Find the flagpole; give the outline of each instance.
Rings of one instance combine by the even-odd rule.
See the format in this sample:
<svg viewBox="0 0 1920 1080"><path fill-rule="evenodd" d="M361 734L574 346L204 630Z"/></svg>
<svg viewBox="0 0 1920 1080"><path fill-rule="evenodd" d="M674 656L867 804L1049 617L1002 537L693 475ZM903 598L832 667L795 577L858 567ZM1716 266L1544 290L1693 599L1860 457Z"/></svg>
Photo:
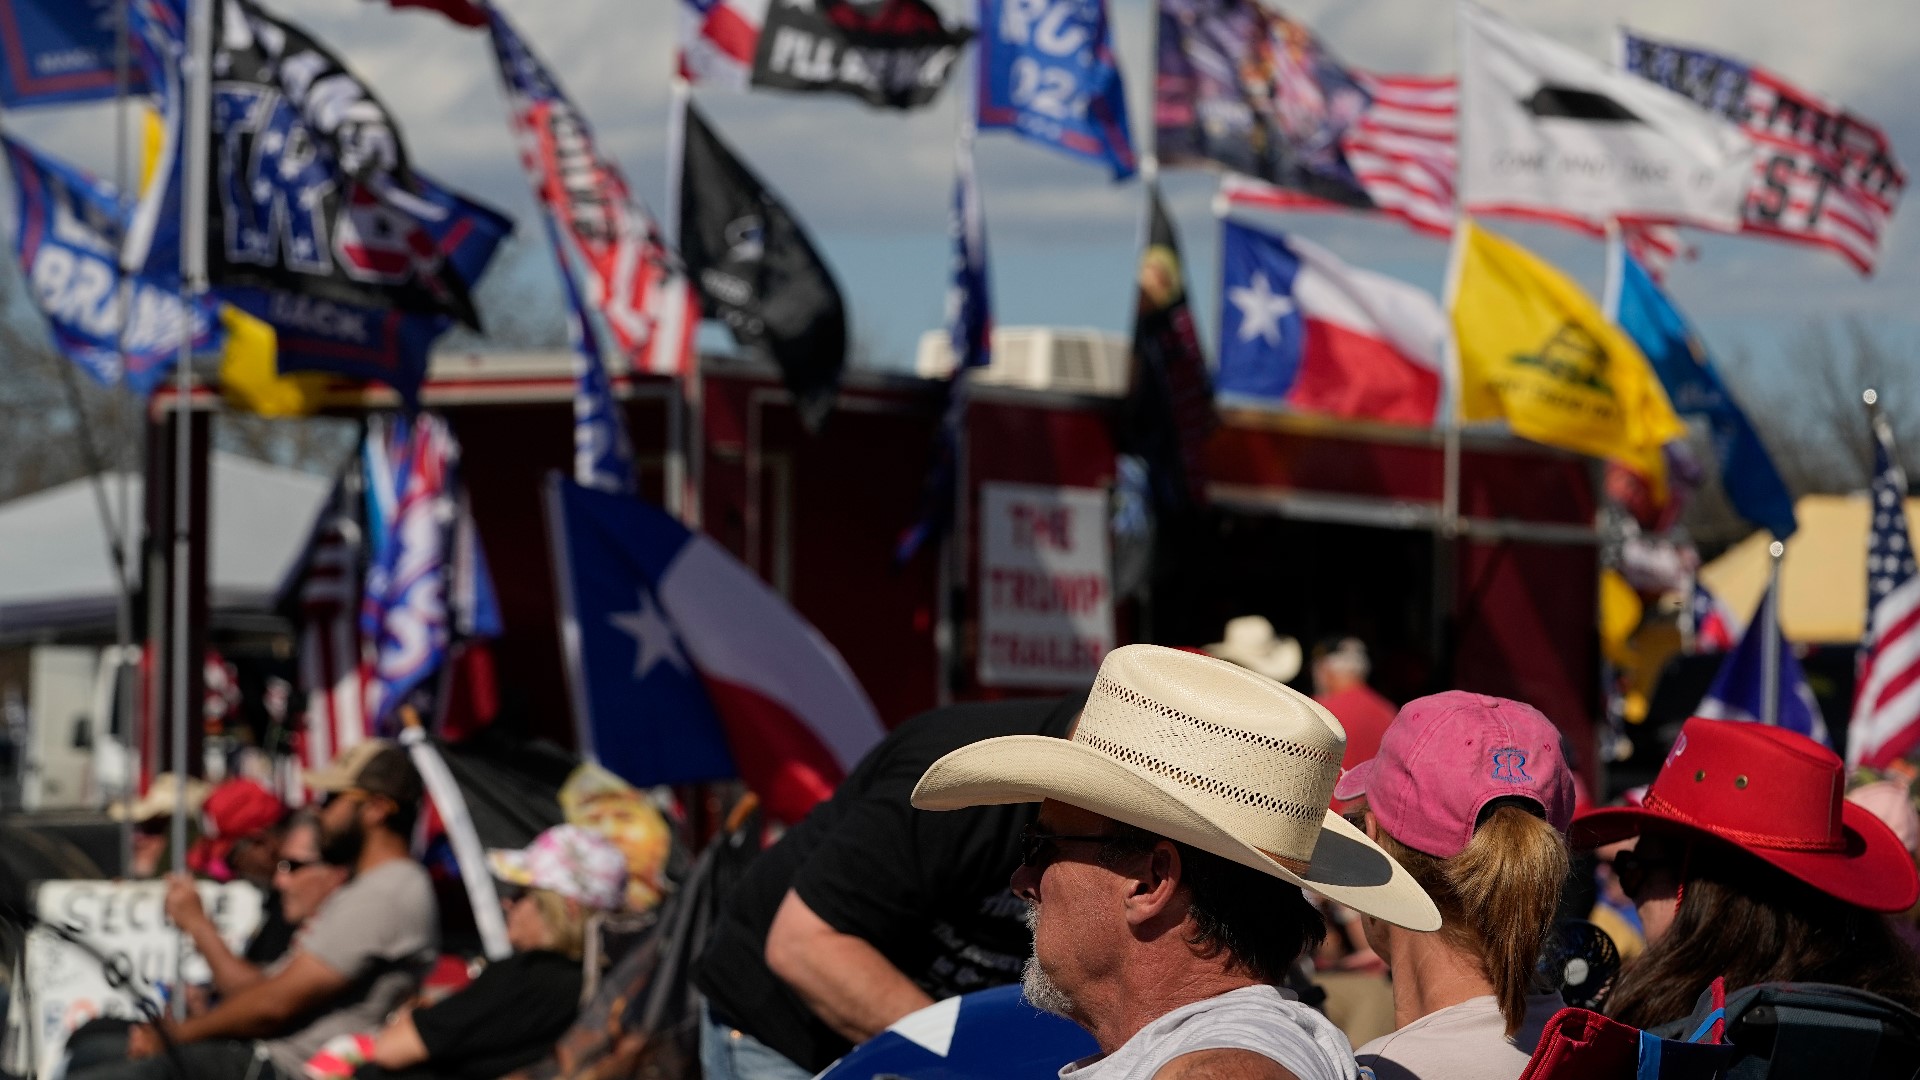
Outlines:
<svg viewBox="0 0 1920 1080"><path fill-rule="evenodd" d="M689 365L678 380L678 393L670 400L665 471L666 508L686 525L697 530L701 522L700 493L703 469L703 380L697 321ZM667 207L662 217L662 227L668 246L678 252L682 233L681 208L686 122L691 96L691 83L677 74L670 82L666 192Z"/></svg>
<svg viewBox="0 0 1920 1080"><path fill-rule="evenodd" d="M1770 562L1768 588L1762 603L1762 626L1757 628L1762 634L1762 722L1768 725L1777 725L1779 717L1779 676L1781 661L1781 652L1786 646L1779 633L1779 590L1784 544L1775 538L1770 544L1768 550Z"/></svg>
<svg viewBox="0 0 1920 1080"><path fill-rule="evenodd" d="M189 695L190 607L187 591L190 586L192 438L191 368L195 302L205 293L208 284L206 252L209 127L211 114L212 0L188 0L189 25L182 236L180 257L185 306L175 372L175 438L172 588L170 598L173 630L171 656L172 767L177 784L171 834L173 871L180 874L186 871ZM185 1016L186 996L182 991L185 938L175 953L173 1008L177 1019Z"/></svg>
<svg viewBox="0 0 1920 1080"><path fill-rule="evenodd" d="M119 462L118 499L121 559L113 661L115 704L109 708L118 713L121 724L117 743L122 753L121 774L117 781L117 797L131 801L138 776L134 746L134 681L127 669L132 643L136 569L144 571L139 532L132 513L133 462ZM116 343L122 387L126 387L126 336L132 305L132 275L124 257L131 189L128 146L128 126L131 59L131 0L122 0L116 5L115 48L115 135L114 178L117 207L122 214L117 241L121 250L117 303ZM133 856L133 821L121 822L120 837L122 874L130 872ZM138 400L130 391L115 400L123 419L146 421L138 407ZM145 439L134 439L134 445L144 447Z"/></svg>

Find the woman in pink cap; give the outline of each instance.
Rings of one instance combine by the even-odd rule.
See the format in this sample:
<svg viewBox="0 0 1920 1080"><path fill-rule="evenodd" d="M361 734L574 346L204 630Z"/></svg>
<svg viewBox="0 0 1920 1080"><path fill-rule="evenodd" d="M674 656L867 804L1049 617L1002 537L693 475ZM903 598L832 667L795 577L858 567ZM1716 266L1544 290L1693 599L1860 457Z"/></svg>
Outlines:
<svg viewBox="0 0 1920 1080"><path fill-rule="evenodd" d="M1365 931L1374 950L1387 961L1393 980L1395 1031L1357 1048L1358 1063L1380 1080L1514 1080L1523 1072L1547 1020L1563 1006L1558 996L1545 991L1537 971L1569 865L1564 831L1575 806L1573 778L1561 754L1559 732L1538 710L1517 701L1455 691L1417 699L1404 706L1382 736L1377 757L1346 772L1334 790L1336 800L1364 799L1364 828L1431 896L1443 917L1440 930L1421 934L1368 918Z"/></svg>
<svg viewBox="0 0 1920 1080"><path fill-rule="evenodd" d="M1867 990L1920 1009L1920 964L1892 930L1884 914L1905 911L1920 898L1920 876L1902 842L1868 810L1843 799L1845 768L1834 752L1804 736L1755 722L1689 719L1640 805L1586 811L1573 824L1573 842L1591 848L1637 836L1635 848L1615 856L1614 868L1642 918L1648 950L1623 971L1605 1006L1610 1015L1642 1029L1684 1019L1715 977L1725 977L1727 991L1769 981L1815 981Z"/></svg>
<svg viewBox="0 0 1920 1080"><path fill-rule="evenodd" d="M377 1035L345 1036L328 1044L306 1066L310 1080L382 1077L386 1070L404 1070L407 1077L499 1077L541 1060L576 1018L584 989L583 957L591 916L624 907L628 875L627 859L616 845L595 831L571 824L546 829L526 849L488 851L489 868L500 883L512 956L489 965L471 984L432 1006L401 1012Z"/></svg>

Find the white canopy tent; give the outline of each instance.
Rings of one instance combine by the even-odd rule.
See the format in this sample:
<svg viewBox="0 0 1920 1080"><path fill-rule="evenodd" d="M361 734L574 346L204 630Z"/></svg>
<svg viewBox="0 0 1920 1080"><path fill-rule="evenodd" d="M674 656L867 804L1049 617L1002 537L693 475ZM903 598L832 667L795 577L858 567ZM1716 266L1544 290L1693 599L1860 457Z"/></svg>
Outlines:
<svg viewBox="0 0 1920 1080"><path fill-rule="evenodd" d="M117 604L117 590L105 533L89 478L83 478L0 505L0 640L100 629L112 632ZM265 613L302 546L331 484L326 478L216 451L210 463L211 480L209 578L213 613ZM118 512L120 476L107 476L108 503ZM133 476L130 503L137 515L142 505L142 481Z"/></svg>

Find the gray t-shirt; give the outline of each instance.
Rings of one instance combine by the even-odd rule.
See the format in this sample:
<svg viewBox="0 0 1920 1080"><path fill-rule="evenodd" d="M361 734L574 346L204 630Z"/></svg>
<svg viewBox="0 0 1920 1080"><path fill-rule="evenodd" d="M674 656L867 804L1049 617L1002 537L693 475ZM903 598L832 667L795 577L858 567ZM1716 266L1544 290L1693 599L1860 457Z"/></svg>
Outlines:
<svg viewBox="0 0 1920 1080"><path fill-rule="evenodd" d="M1083 1059L1060 1069L1059 1080L1150 1080L1172 1059L1194 1052L1212 1049L1240 1049L1255 1052L1279 1063L1301 1080L1354 1080L1356 1069L1348 1040L1329 1020L1276 987L1264 984L1244 987L1176 1009L1151 1022L1111 1054Z"/></svg>
<svg viewBox="0 0 1920 1080"><path fill-rule="evenodd" d="M438 912L430 881L424 867L410 859L393 859L359 875L334 893L299 934L289 955L272 969L273 975L304 951L350 981L346 990L322 1011L304 1018L303 1026L288 1035L265 1044L276 1066L289 1076L302 1076L302 1065L323 1043L341 1034L377 1031L390 1013L414 993L438 950Z"/></svg>
<svg viewBox="0 0 1920 1080"><path fill-rule="evenodd" d="M1517 1080L1526 1067L1547 1022L1565 1006L1557 994L1530 995L1520 1030L1512 1038L1505 1034L1505 1022L1494 995L1476 997L1422 1017L1393 1032L1365 1044L1355 1051L1365 1080Z"/></svg>

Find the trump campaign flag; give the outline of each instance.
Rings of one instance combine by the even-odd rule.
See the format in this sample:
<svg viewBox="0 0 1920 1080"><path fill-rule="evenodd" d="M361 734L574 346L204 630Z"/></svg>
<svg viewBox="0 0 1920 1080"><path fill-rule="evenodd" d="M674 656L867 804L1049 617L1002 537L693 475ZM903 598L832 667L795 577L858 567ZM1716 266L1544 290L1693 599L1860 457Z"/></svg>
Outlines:
<svg viewBox="0 0 1920 1080"><path fill-rule="evenodd" d="M818 426L832 406L845 360L847 339L845 307L832 274L795 215L719 138L690 102L686 105L679 208L680 240L688 271L711 315L722 318L743 348L767 356L778 368L802 418L810 429Z"/></svg>
<svg viewBox="0 0 1920 1080"><path fill-rule="evenodd" d="M1451 315L1458 350L1460 419L1469 421L1505 418L1517 436L1618 462L1646 481L1657 501L1665 499L1666 471L1662 447L1686 433L1649 364L1628 335L1604 318L1598 306L1576 283L1528 251L1465 220L1455 247Z"/></svg>
<svg viewBox="0 0 1920 1080"><path fill-rule="evenodd" d="M1717 373L1701 339L1643 267L1630 254L1621 253L1613 321L1630 336L1654 368L1677 414L1703 416L1708 420L1725 490L1736 511L1784 540L1797 529L1793 499L1758 434Z"/></svg>
<svg viewBox="0 0 1920 1080"><path fill-rule="evenodd" d="M1460 3L1459 198L1465 212L1533 215L1599 229L1614 219L1694 224L1725 231L1737 228L1754 154L1753 142L1732 124L1681 96L1613 68L1549 38L1525 30L1469 2Z"/></svg>
<svg viewBox="0 0 1920 1080"><path fill-rule="evenodd" d="M1856 694L1849 724L1847 758L1849 764L1880 768L1912 752L1920 743L1920 584L1906 509L1907 479L1893 444L1892 425L1884 415L1875 412L1872 419L1875 448L1875 471L1869 487L1870 513L1867 559L1867 620L1856 663Z"/></svg>
<svg viewBox="0 0 1920 1080"><path fill-rule="evenodd" d="M78 103L112 98L116 93L116 24L121 0L6 0L0 3L0 106L10 110L34 106ZM141 94L146 88L143 73L130 70L128 92Z"/></svg>
<svg viewBox="0 0 1920 1080"><path fill-rule="evenodd" d="M547 510L572 696L581 747L590 757L638 786L741 777L777 818L794 822L828 794L883 733L873 706L835 649L786 602L713 541L636 498L594 491L552 475L548 481Z"/></svg>
<svg viewBox="0 0 1920 1080"><path fill-rule="evenodd" d="M586 269L585 303L599 314L633 371L682 375L690 369L699 310L678 259L666 244L654 219L633 195L617 164L600 152L589 124L497 7L488 6L491 35L525 169L549 228L563 276L572 276L570 253L576 253Z"/></svg>
<svg viewBox="0 0 1920 1080"><path fill-rule="evenodd" d="M1292 235L1275 235L1227 220L1222 232L1223 286L1220 356L1216 385L1220 393L1283 402L1301 411L1425 426L1434 422L1442 393L1447 322L1437 302L1422 290L1380 274L1349 266L1323 248Z"/></svg>
<svg viewBox="0 0 1920 1080"><path fill-rule="evenodd" d="M123 303L117 246L126 214L112 188L78 169L43 154L10 137L0 137L14 181L16 198L15 247L31 298L47 320L55 346L98 383L112 387L123 377L135 393L145 396L162 381L178 357L182 334L190 327L195 352L217 351L223 339L216 304L209 299L191 304L181 298L176 275L157 279L137 273Z"/></svg>
<svg viewBox="0 0 1920 1080"><path fill-rule="evenodd" d="M1718 52L1666 43L1624 30L1621 35L1622 65L1629 72L1682 95L1739 126L1758 146L1740 220L1741 231L1832 249L1866 275L1875 268L1883 235L1903 193L1906 176L1885 133L1876 125L1817 94L1800 89L1769 70Z"/></svg>
<svg viewBox="0 0 1920 1080"><path fill-rule="evenodd" d="M1110 166L1116 181L1133 175L1136 168L1121 76L1110 43L1105 0L982 0L980 7L980 52L978 57L977 124L980 129L1009 128L1025 138Z"/></svg>
<svg viewBox="0 0 1920 1080"><path fill-rule="evenodd" d="M1756 722L1764 721L1765 649L1772 648L1777 652L1777 725L1829 746L1833 745L1821 713L1798 660L1776 625L1767 618L1766 606L1776 603L1776 588L1770 588L1762 597L1762 605L1735 647L1724 660L1706 694L1693 714L1704 718Z"/></svg>

